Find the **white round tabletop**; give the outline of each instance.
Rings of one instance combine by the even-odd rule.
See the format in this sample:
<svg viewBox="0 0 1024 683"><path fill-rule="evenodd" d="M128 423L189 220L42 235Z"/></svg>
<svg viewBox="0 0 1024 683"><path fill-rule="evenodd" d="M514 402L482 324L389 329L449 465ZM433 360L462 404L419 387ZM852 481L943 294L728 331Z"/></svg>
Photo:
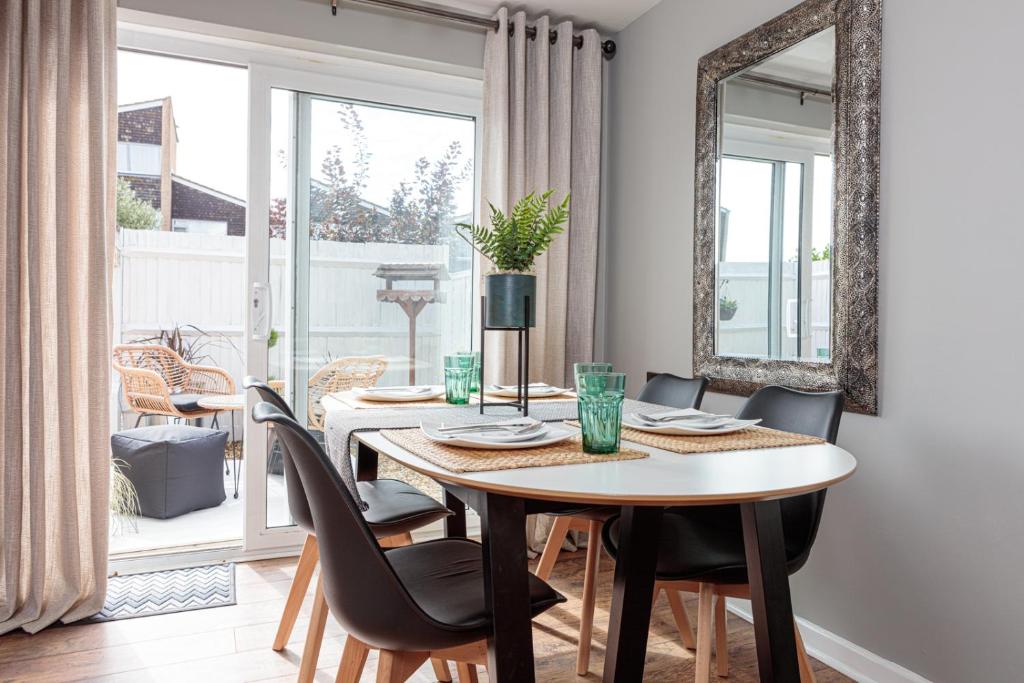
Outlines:
<svg viewBox="0 0 1024 683"><path fill-rule="evenodd" d="M202 408L209 410L227 411L244 410L246 407L246 396L243 392L239 394L223 395L212 395L203 397L197 400L197 404Z"/></svg>
<svg viewBox="0 0 1024 683"><path fill-rule="evenodd" d="M842 448L828 444L683 455L632 442L622 442L631 448L648 452L651 457L643 459L468 473L454 473L422 459L390 441L378 432L359 432L354 435L369 447L414 470L436 479L473 489L533 499L600 505L677 505L748 502L781 498L826 488L852 476L857 464L855 458Z"/></svg>

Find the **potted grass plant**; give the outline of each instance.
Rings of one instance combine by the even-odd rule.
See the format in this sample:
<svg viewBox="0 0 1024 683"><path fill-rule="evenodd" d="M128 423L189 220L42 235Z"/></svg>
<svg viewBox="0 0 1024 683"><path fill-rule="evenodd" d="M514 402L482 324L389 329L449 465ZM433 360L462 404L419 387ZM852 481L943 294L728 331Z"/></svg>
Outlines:
<svg viewBox="0 0 1024 683"><path fill-rule="evenodd" d="M549 200L554 191L549 190L541 194L531 193L518 201L508 216L490 204L490 227L462 223L455 226L459 235L493 264L494 270L485 276L485 294L487 298L486 324L491 327L504 328L533 327L535 323L536 297L536 277L533 271L536 258L543 254L551 245L556 236L563 233L569 217L569 195L559 204L549 207ZM524 297L530 297L528 319L524 320L525 315Z"/></svg>

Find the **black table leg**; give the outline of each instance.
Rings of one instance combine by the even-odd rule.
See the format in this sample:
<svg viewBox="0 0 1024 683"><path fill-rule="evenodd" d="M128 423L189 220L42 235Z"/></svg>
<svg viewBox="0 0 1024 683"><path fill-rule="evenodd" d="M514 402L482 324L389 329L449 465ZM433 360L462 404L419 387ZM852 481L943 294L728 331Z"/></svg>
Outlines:
<svg viewBox="0 0 1024 683"><path fill-rule="evenodd" d="M486 609L493 615L493 632L488 639L488 679L500 683L531 683L535 680L531 617L529 603L529 585L525 528L525 505L522 499L487 493L482 495L478 510L481 520Z"/></svg>
<svg viewBox="0 0 1024 683"><path fill-rule="evenodd" d="M357 442L356 455L356 470L355 472L357 481L373 481L378 479L378 470L379 456L376 450L361 442Z"/></svg>
<svg viewBox="0 0 1024 683"><path fill-rule="evenodd" d="M460 499L450 492L446 490L444 492L444 505L455 514L453 514L445 518L445 535L449 538L466 538L467 534L466 517L466 504Z"/></svg>
<svg viewBox="0 0 1024 683"><path fill-rule="evenodd" d="M644 507L624 506L619 524L619 549L616 564L603 679L607 683L630 683L642 680L645 661L663 511L662 507Z"/></svg>
<svg viewBox="0 0 1024 683"><path fill-rule="evenodd" d="M777 500L742 504L741 509L746 557L752 604L760 680L767 683L787 683L800 681L794 629L794 622L789 588L780 505Z"/></svg>

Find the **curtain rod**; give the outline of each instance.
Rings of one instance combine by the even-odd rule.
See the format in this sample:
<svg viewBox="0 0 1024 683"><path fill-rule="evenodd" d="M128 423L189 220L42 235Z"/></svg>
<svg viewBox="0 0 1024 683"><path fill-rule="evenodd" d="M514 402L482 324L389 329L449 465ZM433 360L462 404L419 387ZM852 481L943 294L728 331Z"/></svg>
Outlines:
<svg viewBox="0 0 1024 683"><path fill-rule="evenodd" d="M500 23L494 19L466 14L439 7L415 4L401 0L347 0L354 3L378 6L386 8L445 20L497 31ZM610 60L616 55L617 49L616 43L611 40L606 40L601 43L601 50L604 57ZM537 30L534 25L526 28L526 36L532 40L536 38ZM573 46L578 49L583 46L583 36L575 35L573 39ZM549 30L549 40L552 45L557 41L557 31ZM331 0L332 15L337 15L338 0ZM510 24L509 29L510 36L514 33L514 29Z"/></svg>
<svg viewBox="0 0 1024 683"><path fill-rule="evenodd" d="M749 73L740 75L737 79L761 85L798 92L801 94L801 99L805 95L813 95L827 97L831 99L833 95L833 91L783 80Z"/></svg>

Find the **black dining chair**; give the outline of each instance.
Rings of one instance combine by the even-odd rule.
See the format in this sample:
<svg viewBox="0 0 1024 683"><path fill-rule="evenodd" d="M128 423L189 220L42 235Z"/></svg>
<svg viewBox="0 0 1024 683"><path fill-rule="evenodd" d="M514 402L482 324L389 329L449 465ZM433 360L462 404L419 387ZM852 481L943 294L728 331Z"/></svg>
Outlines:
<svg viewBox="0 0 1024 683"><path fill-rule="evenodd" d="M387 479L357 482L359 493L368 506L363 515L372 532L382 545L392 547L411 543L410 532L452 514L443 504L404 482ZM282 650L289 640L306 592L319 559L319 546L305 492L286 443L279 438L289 511L294 523L307 534L297 565L295 574L272 647L276 651ZM314 597L313 612L300 665L299 682L306 683L313 680L327 618L327 604L318 582ZM265 382L247 375L242 386L256 391L262 400L272 405L294 422L295 416L283 398ZM442 662L434 662L439 681L449 680L447 665Z"/></svg>
<svg viewBox="0 0 1024 683"><path fill-rule="evenodd" d="M589 669L594 610L596 598L596 583L600 559L600 546L599 539L606 520L620 512L618 507L586 507L553 514L554 521L537 566L536 575L545 580L549 578L567 534L571 531L586 531L588 535L577 658L577 675L585 675ZM708 382L706 378L684 378L668 373L652 375L637 396L637 400L680 409L700 407ZM688 647L693 649L695 645L691 627L677 592L667 592L674 618Z"/></svg>
<svg viewBox="0 0 1024 683"><path fill-rule="evenodd" d="M403 682L429 658L457 661L461 680L475 680L477 663L486 665L486 639L493 629L492 614L486 606L482 546L473 540L449 538L384 549L325 453L310 433L276 406L264 401L253 408L253 419L259 423L272 422L306 494L314 532L319 540L322 590L331 612L348 635L336 680L353 683L359 680L369 649L379 650L377 682L390 683ZM566 599L541 580L531 575L529 585L530 613L534 617Z"/></svg>
<svg viewBox="0 0 1024 683"><path fill-rule="evenodd" d="M651 376L637 396L637 400L649 403L681 409L690 408L699 408L710 380L704 377L690 378L680 377L670 373L660 373Z"/></svg>
<svg viewBox="0 0 1024 683"><path fill-rule="evenodd" d="M699 593L698 615L696 681L706 683L710 677L713 609L717 675L728 676L725 597L750 598L740 509L738 505L669 508L664 515L656 577L656 592L663 589L670 595L683 591ZM835 444L844 403L842 392L803 392L779 386L767 386L753 393L736 416L742 419L761 419L762 426L821 438ZM826 492L822 490L780 500L788 574L792 575L806 564L820 523ZM603 539L607 551L615 557L618 545L618 517L605 524ZM802 683L813 682L814 676L795 622Z"/></svg>

